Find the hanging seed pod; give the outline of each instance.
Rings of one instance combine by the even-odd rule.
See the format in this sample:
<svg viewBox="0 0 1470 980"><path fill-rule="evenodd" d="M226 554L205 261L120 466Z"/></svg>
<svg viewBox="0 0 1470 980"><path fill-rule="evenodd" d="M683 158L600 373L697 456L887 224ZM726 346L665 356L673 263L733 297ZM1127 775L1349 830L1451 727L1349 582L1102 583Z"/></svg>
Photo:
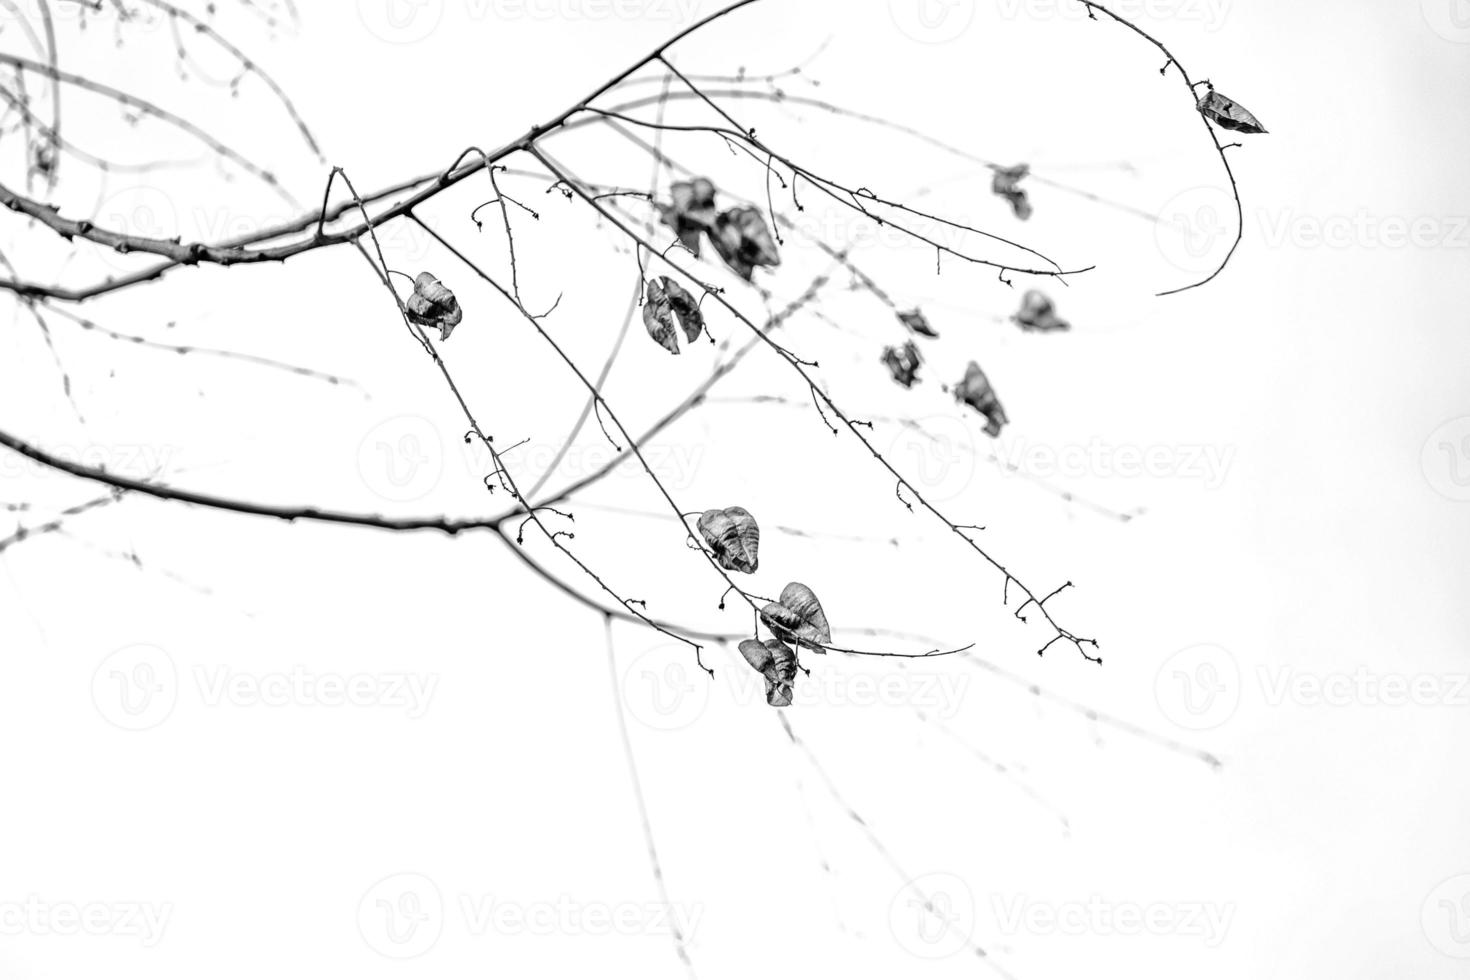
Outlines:
<svg viewBox="0 0 1470 980"><path fill-rule="evenodd" d="M996 168L993 175L992 184L992 192L1006 199L1009 203L1015 216L1022 221L1028 220L1032 213L1032 208L1026 191L1018 186L1020 181L1029 175L1029 164L1023 163L1010 168Z"/></svg>
<svg viewBox="0 0 1470 980"><path fill-rule="evenodd" d="M673 229L680 240L695 256L699 256L701 249L701 235L712 227L716 218L714 200L716 192L713 182L702 177L689 182L676 182L671 187L671 204L658 204L663 223Z"/></svg>
<svg viewBox="0 0 1470 980"><path fill-rule="evenodd" d="M749 512L740 507L732 507L722 510L709 510L700 517L696 527L723 569L751 574L757 570L760 533L757 522Z"/></svg>
<svg viewBox="0 0 1470 980"><path fill-rule="evenodd" d="M752 281L754 267L775 267L780 265L780 259L772 236L760 212L752 207L738 207L718 215L710 232L710 239L717 252L729 267L747 281Z"/></svg>
<svg viewBox="0 0 1470 980"><path fill-rule="evenodd" d="M954 389L957 400L973 408L987 419L986 433L992 437L998 437L1004 425L1009 422L1004 410L987 378L977 363L973 361L969 363L965 377Z"/></svg>
<svg viewBox="0 0 1470 980"><path fill-rule="evenodd" d="M652 279L647 282L646 296L642 314L647 331L652 338L672 354L678 355L680 351L674 319L672 303L663 284L664 280Z"/></svg>
<svg viewBox="0 0 1470 980"><path fill-rule="evenodd" d="M696 340L704 330L704 320L698 305L691 294L670 277L660 277L648 281L643 314L644 323L650 336L673 354L678 355L680 351L675 322L675 317L690 343Z"/></svg>
<svg viewBox="0 0 1470 980"><path fill-rule="evenodd" d="M441 336L441 342L446 341L455 328L462 322L463 312L454 294L430 273L424 271L415 280L413 293L405 303L410 320L419 325L439 329Z"/></svg>
<svg viewBox="0 0 1470 980"><path fill-rule="evenodd" d="M1057 316L1053 302L1041 291L1033 289L1025 293L1020 311L1012 318L1023 330L1041 332L1065 331L1070 329L1070 323Z"/></svg>
<svg viewBox="0 0 1470 980"><path fill-rule="evenodd" d="M44 142L38 141L32 144L31 155L31 164L33 172L39 176L49 178L55 171L58 162L55 144L51 142Z"/></svg>
<svg viewBox="0 0 1470 980"><path fill-rule="evenodd" d="M1242 106L1211 88L1198 100L1198 108L1206 117L1222 128L1247 134L1263 134L1267 132L1256 117Z"/></svg>
<svg viewBox="0 0 1470 980"><path fill-rule="evenodd" d="M938 334L930 325L923 313L917 308L913 310L898 313L898 319L910 330L914 333L929 338L937 338Z"/></svg>
<svg viewBox="0 0 1470 980"><path fill-rule="evenodd" d="M917 371L922 362L918 349L910 340L902 348L886 347L882 355L882 361L888 368L895 382L906 388L911 388L917 380Z"/></svg>
<svg viewBox="0 0 1470 980"><path fill-rule="evenodd" d="M693 343L704 331L704 320L702 312L695 298L676 281L668 277L663 277L662 284L670 305L689 343Z"/></svg>
<svg viewBox="0 0 1470 980"><path fill-rule="evenodd" d="M794 581L784 588L778 602L767 604L760 612L760 618L778 638L788 643L794 643L820 653L832 642L830 627L822 607L811 589Z"/></svg>
<svg viewBox="0 0 1470 980"><path fill-rule="evenodd" d="M766 683L766 695L768 704L773 707L786 707L791 705L795 678L798 667L798 661L796 653L779 640L773 639L763 642L756 640L747 640L739 643L739 650L751 667L764 676Z"/></svg>

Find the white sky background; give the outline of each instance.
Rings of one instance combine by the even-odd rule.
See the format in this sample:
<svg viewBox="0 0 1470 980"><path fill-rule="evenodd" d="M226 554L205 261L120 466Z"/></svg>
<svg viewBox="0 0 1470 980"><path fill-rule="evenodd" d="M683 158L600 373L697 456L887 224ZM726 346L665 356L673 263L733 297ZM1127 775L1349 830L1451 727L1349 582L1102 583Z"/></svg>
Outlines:
<svg viewBox="0 0 1470 980"><path fill-rule="evenodd" d="M676 49L688 72L780 71L832 43L788 89L902 121L980 155L1165 216L1161 225L1034 184L1035 219L1018 225L976 164L871 127L752 102L731 111L813 170L979 223L1092 272L1049 287L1074 332L1032 337L1006 323L1022 288L900 242L803 192L808 227L852 253L902 304L921 304L940 333L914 393L892 388L874 358L902 331L872 298L842 290L783 332L855 417L901 413L929 419L948 445L934 451L879 425L874 442L1036 591L1076 582L1051 608L1064 625L1103 641L1101 669L1011 618L996 574L924 516L910 516L852 438L829 436L787 369L759 354L716 392L791 397L798 406L711 405L658 440L651 454L683 510L742 503L768 526L755 592L807 581L838 628L878 627L939 637L1065 696L1221 756L1223 771L1079 718L960 660L805 659L814 674L787 717L891 854L1016 976L1351 978L1462 976L1470 945L1465 816L1466 547L1470 542L1465 160L1470 28L1456 32L1451 3L1164 1L1127 7L1191 69L1255 111L1271 132L1231 152L1247 207L1245 244L1217 283L1156 300L1208 267L1226 242L1219 163L1157 51L1124 30L1042 2L936 5L762 2ZM5 668L0 707L12 798L0 812L0 977L369 976L679 976L661 924L619 738L600 618L555 594L491 539L290 526L133 499L0 555ZM132 474L259 500L407 514L488 513L485 459L466 454L463 421L359 256L345 248L271 268L185 270L81 309L105 327L170 342L244 350L352 377L371 395L236 363L136 349L51 321L85 424L67 403L39 330L20 312L0 341L0 417L6 430ZM694 929L690 952L702 976L966 976L990 971L945 941L927 943L897 875L790 744L737 654L712 648L713 684L666 638L618 625L616 666L670 893ZM303 4L301 33L275 39L231 3L219 22L291 92L325 149L363 191L446 166L465 145L489 148L554 115L714 3L656 3L629 17L567 3L523 8L443 0L391 28L374 3ZM468 317L443 351L481 419L525 484L535 479L582 406L582 392L509 307L419 233L384 233L394 268L433 271L459 294ZM514 215L528 305L562 304L546 324L588 371L601 365L628 302L636 265L585 209L511 177L505 187L543 216ZM179 89L167 29L142 29L115 48L109 26L64 24L73 65L164 100L268 164L307 207L319 201L325 173L256 81L236 100L198 78L228 72L208 56ZM209 167L98 180L64 159L62 211L192 239L229 237L296 213L256 183ZM744 629L748 614L714 610L721 586L665 520L633 518L577 507L577 552L654 613L716 629ZM714 362L707 344L672 360L635 327L605 394L635 431L699 382ZM292 674L431 685L420 709L215 697L219 680ZM70 136L117 159L198 154L188 143L80 97L66 107ZM581 133L548 145L586 180L645 186L651 166L608 134ZM82 283L135 265L95 250L14 249L34 239L10 218L7 253L32 277ZM489 187L473 179L424 211L438 229L499 272L506 266L494 219L478 234L467 216ZM1014 423L994 444L940 392L973 357L986 366ZM743 196L764 195L764 171L705 136L679 136L668 150ZM0 458L0 502L77 503L93 490ZM98 904L112 923L97 936L50 935L15 914ZM800 293L827 260L795 238L768 283L782 302ZM125 713L115 683L142 660L173 680L139 717ZM393 943L376 902L416 888L430 917L406 943ZM1124 525L987 463L991 451L1094 502L1147 515ZM657 512L650 485L630 467L588 500ZM577 478L607 457L594 424L551 484ZM169 915L156 944L121 923L133 902ZM1045 806L978 760L967 744L1023 775ZM523 930L477 918L487 902L538 921ZM762 312L751 290L704 264L744 310ZM1157 917L1153 935L1101 917L1138 911ZM1419 681L1427 704L1393 703L1398 680ZM632 926L599 936L598 911L633 916ZM870 541L794 539L775 524ZM1145 474L1118 472L1144 450L1160 461ZM136 549L143 569L94 551ZM927 646L845 634L854 645ZM716 312L717 338L745 329ZM1417 245L1392 238L1418 220Z"/></svg>

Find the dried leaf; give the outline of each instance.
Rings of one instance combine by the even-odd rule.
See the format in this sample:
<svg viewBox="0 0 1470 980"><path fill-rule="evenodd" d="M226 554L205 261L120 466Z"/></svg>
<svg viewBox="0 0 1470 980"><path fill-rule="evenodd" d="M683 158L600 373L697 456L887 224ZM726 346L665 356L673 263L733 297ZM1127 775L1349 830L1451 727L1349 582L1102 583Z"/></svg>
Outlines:
<svg viewBox="0 0 1470 980"><path fill-rule="evenodd" d="M668 279L650 279L647 284L646 298L643 309L643 319L649 335L672 354L678 355L680 351L674 319L672 302L664 285Z"/></svg>
<svg viewBox="0 0 1470 980"><path fill-rule="evenodd" d="M1267 132L1255 116L1237 103L1211 88L1198 100L1198 107L1205 116L1224 129L1250 134L1263 134Z"/></svg>
<svg viewBox="0 0 1470 980"><path fill-rule="evenodd" d="M1053 302L1039 290L1031 289L1025 293L1020 311L1012 318L1023 330L1045 332L1070 330L1070 323L1057 316Z"/></svg>
<svg viewBox="0 0 1470 980"><path fill-rule="evenodd" d="M753 207L738 207L718 215L710 232L710 240L721 258L739 275L747 281L752 281L754 267L779 267L780 259L774 241L761 213Z"/></svg>
<svg viewBox="0 0 1470 980"><path fill-rule="evenodd" d="M832 642L830 627L822 607L811 589L793 581L783 589L779 601L765 605L760 613L760 618L779 639L806 647L816 652L824 652L824 647Z"/></svg>
<svg viewBox="0 0 1470 980"><path fill-rule="evenodd" d="M1029 164L1023 163L1011 168L995 168L992 181L992 191L1008 201L1016 217L1021 220L1027 220L1032 214L1032 208L1026 191L1018 186L1020 181L1029 175Z"/></svg>
<svg viewBox="0 0 1470 980"><path fill-rule="evenodd" d="M986 433L993 437L998 437L1003 427L1009 421L990 383L978 364L972 361L968 366L965 377L954 389L957 400L962 403L967 404L987 418Z"/></svg>
<svg viewBox="0 0 1470 980"><path fill-rule="evenodd" d="M713 226L716 216L714 201L716 192L714 184L706 178L701 177L689 182L675 182L671 187L671 204L658 204L663 223L673 229L680 240L696 257L701 253L701 235Z"/></svg>
<svg viewBox="0 0 1470 980"><path fill-rule="evenodd" d="M723 568L749 574L757 571L760 534L757 522L748 511L740 507L732 507L722 510L711 510L704 513L696 523L701 535Z"/></svg>
<svg viewBox="0 0 1470 980"><path fill-rule="evenodd" d="M886 347L882 355L882 362L887 366L896 382L906 388L911 388L917 380L917 371L922 362L918 349L910 340L902 348Z"/></svg>
<svg viewBox="0 0 1470 980"><path fill-rule="evenodd" d="M405 303L410 321L420 325L439 329L442 341L447 341L454 328L462 322L463 312L454 294L430 273L424 271L415 280L413 293Z"/></svg>
<svg viewBox="0 0 1470 980"><path fill-rule="evenodd" d="M797 654L778 639L764 641L752 640L741 641L739 650L751 667L765 677L767 702L772 707L788 707L792 702L793 687L798 666Z"/></svg>
<svg viewBox="0 0 1470 980"><path fill-rule="evenodd" d="M937 338L938 334L930 325L922 312L917 309L898 313L899 320L914 333L931 338Z"/></svg>

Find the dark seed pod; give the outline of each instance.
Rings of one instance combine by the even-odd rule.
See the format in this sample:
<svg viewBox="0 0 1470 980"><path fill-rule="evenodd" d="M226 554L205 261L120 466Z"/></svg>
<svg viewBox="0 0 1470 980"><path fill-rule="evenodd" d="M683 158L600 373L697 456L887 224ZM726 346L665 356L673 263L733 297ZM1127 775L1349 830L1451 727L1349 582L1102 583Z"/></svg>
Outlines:
<svg viewBox="0 0 1470 980"><path fill-rule="evenodd" d="M1058 317L1052 300L1039 290L1032 289L1025 293L1020 311L1012 318L1023 330L1041 332L1065 331L1070 329L1070 323Z"/></svg>
<svg viewBox="0 0 1470 980"><path fill-rule="evenodd" d="M753 207L738 207L718 215L710 232L710 240L718 253L728 266L746 281L752 281L754 267L775 267L780 265L780 259L772 236L760 212Z"/></svg>
<svg viewBox="0 0 1470 980"><path fill-rule="evenodd" d="M757 571L760 534L757 522L749 512L740 507L732 507L722 510L709 510L701 516L697 525L701 535L723 568L749 574Z"/></svg>
<svg viewBox="0 0 1470 980"><path fill-rule="evenodd" d="M405 305L410 320L419 325L439 329L442 341L447 341L454 328L462 322L463 312L454 294L430 273L424 272L415 279L414 290Z"/></svg>
<svg viewBox="0 0 1470 980"><path fill-rule="evenodd" d="M766 683L767 704L774 707L788 707L792 702L793 688L799 661L795 652L779 640L772 639L764 642L756 640L747 640L739 643L739 650L751 667L764 676Z"/></svg>
<svg viewBox="0 0 1470 980"><path fill-rule="evenodd" d="M1004 425L1009 422L1004 410L987 378L977 363L972 361L968 366L965 377L954 389L957 400L973 408L987 419L986 433L993 437L998 437Z"/></svg>
<svg viewBox="0 0 1470 980"><path fill-rule="evenodd" d="M1211 88L1198 100L1198 108L1206 117L1222 128L1247 134L1263 134L1267 132L1255 116L1237 103Z"/></svg>
<svg viewBox="0 0 1470 980"><path fill-rule="evenodd" d="M830 626L820 603L811 589L794 581L783 589L779 601L768 604L760 611L760 618L777 637L787 643L794 643L820 653L832 642Z"/></svg>
<svg viewBox="0 0 1470 980"><path fill-rule="evenodd" d="M1029 175L1029 164L1023 163L1011 168L995 168L992 180L992 192L1008 200L1016 217L1021 220L1027 220L1032 214L1032 208L1026 191L1018 186L1021 180Z"/></svg>
<svg viewBox="0 0 1470 980"><path fill-rule="evenodd" d="M882 362L887 366L895 381L906 388L911 388L917 380L917 371L922 362L919 352L913 341L908 341L902 348L886 347L882 354Z"/></svg>

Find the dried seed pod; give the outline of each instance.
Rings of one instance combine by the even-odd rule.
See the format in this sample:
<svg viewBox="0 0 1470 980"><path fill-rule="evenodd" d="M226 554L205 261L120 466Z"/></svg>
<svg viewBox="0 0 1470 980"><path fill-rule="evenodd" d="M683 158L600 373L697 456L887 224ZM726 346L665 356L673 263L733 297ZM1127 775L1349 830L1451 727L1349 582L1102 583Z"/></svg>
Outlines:
<svg viewBox="0 0 1470 980"><path fill-rule="evenodd" d="M56 169L58 161L55 143L35 141L31 149L31 162L32 170L41 177L51 177Z"/></svg>
<svg viewBox="0 0 1470 980"><path fill-rule="evenodd" d="M938 334L933 329L922 312L917 308L913 310L898 313L898 319L915 334L931 338L937 338Z"/></svg>
<svg viewBox="0 0 1470 980"><path fill-rule="evenodd" d="M1198 108L1206 117L1222 128L1247 134L1263 134L1267 132L1255 116L1237 103L1210 87L1207 92L1198 101Z"/></svg>
<svg viewBox="0 0 1470 980"><path fill-rule="evenodd" d="M668 277L663 277L662 284L670 305L689 343L696 341L704 330L704 318L698 303L693 296L676 281Z"/></svg>
<svg viewBox="0 0 1470 980"><path fill-rule="evenodd" d="M750 574L757 570L760 533L757 522L749 512L740 507L731 507L723 510L711 510L704 513L697 523L698 530L722 567L726 569Z"/></svg>
<svg viewBox="0 0 1470 980"><path fill-rule="evenodd" d="M1026 191L1018 186L1020 181L1029 175L1029 164L1022 163L1010 168L995 168L992 181L992 192L1008 200L1016 217L1021 220L1027 220L1032 214L1032 208Z"/></svg>
<svg viewBox="0 0 1470 980"><path fill-rule="evenodd" d="M810 588L793 581L784 588L778 602L767 604L760 612L760 618L777 637L788 643L795 643L817 652L824 652L824 648L832 642L830 627L820 603Z"/></svg>
<svg viewBox="0 0 1470 980"><path fill-rule="evenodd" d="M441 342L446 341L455 328L462 322L463 312L454 294L430 273L424 271L414 280L414 291L405 304L410 320L422 326L437 328L441 335Z"/></svg>
<svg viewBox="0 0 1470 980"><path fill-rule="evenodd" d="M643 315L644 323L651 337L676 356L680 351L675 324L675 316L689 342L696 340L704 330L703 316L693 296L673 279L665 277L648 280Z"/></svg>
<svg viewBox="0 0 1470 980"><path fill-rule="evenodd" d="M967 404L987 418L986 433L993 437L998 437L1004 425L1009 422L1004 410L986 376L977 363L972 361L968 366L965 377L954 389L957 400L962 403Z"/></svg>
<svg viewBox="0 0 1470 980"><path fill-rule="evenodd" d="M702 177L689 182L675 182L671 187L671 203L658 205L663 223L673 229L680 240L696 257L701 250L701 235L713 226L716 216L714 201L716 192L713 182Z"/></svg>
<svg viewBox="0 0 1470 980"><path fill-rule="evenodd" d="M1065 331L1070 329L1070 323L1057 316L1054 305L1050 298L1039 290L1031 289L1025 293L1020 311L1012 318L1023 330L1042 332Z"/></svg>
<svg viewBox="0 0 1470 980"><path fill-rule="evenodd" d="M765 677L767 702L772 707L788 707L792 702L793 687L798 666L797 654L778 639L763 641L755 640L742 641L739 645L739 650L752 668Z"/></svg>
<svg viewBox="0 0 1470 980"><path fill-rule="evenodd" d="M680 351L674 319L672 303L660 279L650 279L647 284L646 299L642 314L647 331L652 338L672 354L678 355Z"/></svg>
<svg viewBox="0 0 1470 980"><path fill-rule="evenodd" d="M882 355L882 362L887 366L896 382L906 388L911 388L917 380L917 371L922 362L918 349L910 340L902 348L886 347Z"/></svg>
<svg viewBox="0 0 1470 980"><path fill-rule="evenodd" d="M780 259L774 241L761 213L753 207L738 207L719 214L710 233L710 239L717 252L729 267L747 281L752 281L754 267L779 267Z"/></svg>

